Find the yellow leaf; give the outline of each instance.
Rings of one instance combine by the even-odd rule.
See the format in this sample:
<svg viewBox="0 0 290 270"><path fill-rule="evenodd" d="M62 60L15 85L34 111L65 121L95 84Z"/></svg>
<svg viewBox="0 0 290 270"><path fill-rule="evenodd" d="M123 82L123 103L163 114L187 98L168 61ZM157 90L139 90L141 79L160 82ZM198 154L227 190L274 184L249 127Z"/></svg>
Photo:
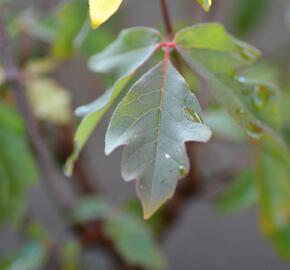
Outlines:
<svg viewBox="0 0 290 270"><path fill-rule="evenodd" d="M61 86L55 81L51 79L47 78L38 78L29 81L27 86L28 96L31 105L34 113L37 119L49 122L58 125L66 125L70 123L72 115L71 104L71 98L69 92Z"/></svg>
<svg viewBox="0 0 290 270"><path fill-rule="evenodd" d="M117 11L121 4L123 0L89 0L90 15L91 19L91 24L94 29L98 27L106 21Z"/></svg>
<svg viewBox="0 0 290 270"><path fill-rule="evenodd" d="M209 11L212 4L212 0L197 0L197 1L203 8L207 13Z"/></svg>

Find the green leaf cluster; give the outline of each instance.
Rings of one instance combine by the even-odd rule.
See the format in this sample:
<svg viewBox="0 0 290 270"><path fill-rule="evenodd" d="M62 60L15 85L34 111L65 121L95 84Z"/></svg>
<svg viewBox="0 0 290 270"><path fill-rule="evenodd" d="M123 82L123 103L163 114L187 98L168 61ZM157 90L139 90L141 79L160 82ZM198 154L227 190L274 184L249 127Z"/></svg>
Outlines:
<svg viewBox="0 0 290 270"><path fill-rule="evenodd" d="M114 43L102 52L92 56L89 62L89 67L96 72L113 74L116 81L100 98L90 104L77 109L77 114L84 117L80 124L75 137L75 151L67 164L67 173L71 175L74 162L85 143L101 119L122 93L139 68L158 50L164 49L164 59L145 74L134 84L116 108L111 120L106 136L106 154L110 154L118 146L127 145L124 150L122 161L122 176L126 181L137 180L137 192L142 204L145 218L149 217L167 200L173 195L177 184L177 180L185 176L190 168L185 148L185 141L207 142L211 136L211 130L203 123L201 109L199 103L182 76L170 61L170 52L175 49L184 60L197 74L205 79L209 85L213 95L220 104L246 133L254 140L259 140L269 136L285 151L285 146L280 131L280 120L277 100L278 92L275 86L268 81L253 77L239 69L252 65L260 56L260 52L255 48L235 38L226 31L223 26L217 23L208 23L195 25L179 31L171 42L167 42L156 30L148 28L134 28L123 31Z"/></svg>

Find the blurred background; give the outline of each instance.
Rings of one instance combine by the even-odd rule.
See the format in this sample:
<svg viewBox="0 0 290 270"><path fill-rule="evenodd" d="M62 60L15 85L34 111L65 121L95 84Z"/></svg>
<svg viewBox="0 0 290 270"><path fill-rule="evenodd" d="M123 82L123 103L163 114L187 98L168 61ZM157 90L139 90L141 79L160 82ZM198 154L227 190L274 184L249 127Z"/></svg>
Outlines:
<svg viewBox="0 0 290 270"><path fill-rule="evenodd" d="M120 170L121 148L107 158L104 153L104 137L111 113L104 117L86 146L76 167L74 176L70 179L61 176L61 188L70 189L77 198L85 197L71 214L64 213L55 197L55 190L41 179L23 184L21 177L27 168L21 167L30 156L16 157L11 169L18 172L16 181L22 182L17 188L19 195L13 202L0 204L0 219L2 225L0 235L0 258L3 262L3 269L17 270L36 269L64 270L85 269L159 269L236 270L243 269L258 270L289 269L290 263L283 252L276 249L260 230L260 216L255 196L248 186L239 187L231 194L226 193L250 164L248 144L239 139L239 131L222 112L212 113L217 106L208 95L207 86L188 71L186 77L199 98L205 113L205 119L216 133L208 145L188 145L189 158L195 165L186 180L189 184L182 180L178 200L173 198L150 222L144 222L136 196L134 183L126 183L122 180ZM98 30L92 31L89 27L85 1L31 0L11 1L5 5L6 29L12 38L14 54L25 78L30 102L44 138L48 145L60 174L65 161L72 150L73 134L79 119L72 114L74 109L99 97L112 79L92 72L87 67L87 58L100 51L116 38L121 29L136 26L148 26L163 30L159 4L157 0L125 0L118 14ZM223 23L229 32L260 49L264 57L260 64L267 78L274 78L284 92L288 89L290 54L289 4L287 0L274 1L268 0L216 0L211 11L207 15L194 0L170 0L170 10L177 30L198 22L217 21ZM10 108L16 102L3 80L1 91L4 117L21 122ZM11 151L19 152L18 142L8 141ZM81 3L79 8L69 8L72 1ZM203 183L196 183L196 169ZM128 216L133 219L128 224L121 219ZM118 213L112 217L107 218L107 212ZM104 222L109 224L107 229L102 228ZM219 124L224 127L225 132L219 130ZM89 226L81 224L88 221ZM190 192L183 192L182 188Z"/></svg>

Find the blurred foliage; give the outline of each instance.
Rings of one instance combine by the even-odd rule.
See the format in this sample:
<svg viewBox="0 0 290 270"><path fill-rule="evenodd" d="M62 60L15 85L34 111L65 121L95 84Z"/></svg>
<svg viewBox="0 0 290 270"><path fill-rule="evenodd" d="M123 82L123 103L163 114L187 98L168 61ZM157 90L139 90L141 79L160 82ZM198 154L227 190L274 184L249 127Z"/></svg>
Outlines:
<svg viewBox="0 0 290 270"><path fill-rule="evenodd" d="M235 0L234 8L232 16L232 21L233 29L237 34L241 35L245 35L255 27L257 23L259 23L267 10L271 3L271 0Z"/></svg>
<svg viewBox="0 0 290 270"><path fill-rule="evenodd" d="M212 26L207 28L193 28L181 31L175 41L184 46L182 54L189 65L195 67L200 75L208 81L221 106L210 100L210 106L204 114L204 123L211 128L216 139L225 139L227 143L243 145L252 150L250 165L237 174L216 202L218 210L224 213L230 213L254 206L260 209L261 230L283 257L290 258L290 163L288 150L290 145L290 86L287 68L271 61L260 61L253 64L259 54L255 49L229 35L223 28ZM53 74L65 61L77 56L87 59L91 57L90 66L95 71L114 72L107 77L110 82L118 78L130 80L136 67L144 63L137 57L144 46L138 41L147 39L145 31L137 38L126 39L127 47L122 42L102 52L115 38L116 19L96 31L91 30L89 19L87 0L71 0L60 3L49 12L41 11L34 7L9 14L7 28L15 43L15 47L20 50L19 40L28 35L34 45L28 53L28 61L24 56L22 73L27 87L27 94L36 118L43 123L50 123L56 127L73 125L71 92L60 84ZM166 262L158 244L154 238L162 228L165 218L162 209L146 224L140 218L141 208L139 203L135 200L123 207L113 206L100 196L94 197L81 197L70 218L69 222L81 224L94 221L99 221L104 224L104 233L113 243L119 255L130 265L137 265L150 269L164 269ZM26 209L26 190L37 181L38 175L25 132L23 120L15 108L15 98L6 82L3 70L0 68L0 226L10 222L19 225L23 220ZM46 264L55 240L46 235L45 229L30 222L28 235L23 244L13 255L0 258L0 270L40 270ZM273 1L267 0L235 0L230 29L237 34L246 37L263 19ZM82 269L80 258L83 250L78 239L69 240L59 244L58 253L62 270L77 270ZM102 99L81 108L92 115L99 117L97 107L103 109L107 102L113 105L110 87ZM186 68L186 78L195 94L202 85L195 74L191 75ZM211 6L211 1L197 1L207 10ZM94 118L89 130L89 136L100 118ZM126 81L120 80L113 86L123 88ZM124 51L138 49L130 58ZM285 21L290 25L290 12L288 7ZM105 106L101 118L110 108ZM108 57L115 52L116 60ZM285 58L289 59L289 52L285 51Z"/></svg>
<svg viewBox="0 0 290 270"><path fill-rule="evenodd" d="M117 250L127 262L133 265L139 265L149 269L164 269L165 264L163 256L158 246L154 242L152 233L147 225L135 216L124 210L117 209L109 204L102 197L87 197L81 199L78 204L78 205L72 214L72 221L77 222L84 222L102 220L105 222L104 227L105 233L113 242Z"/></svg>
<svg viewBox="0 0 290 270"><path fill-rule="evenodd" d="M14 108L8 106L2 103L0 103L0 169L0 209L1 207L0 216L0 224L6 223L7 219L16 223L20 220L25 210L25 196L27 187L34 183L37 178L37 174L33 159L26 139L24 125L21 117Z"/></svg>

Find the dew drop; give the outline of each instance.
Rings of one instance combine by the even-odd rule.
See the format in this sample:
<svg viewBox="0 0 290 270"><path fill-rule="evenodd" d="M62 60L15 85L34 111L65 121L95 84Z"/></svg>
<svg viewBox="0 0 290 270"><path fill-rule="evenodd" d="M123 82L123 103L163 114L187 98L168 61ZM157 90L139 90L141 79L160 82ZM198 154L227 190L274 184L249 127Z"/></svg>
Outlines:
<svg viewBox="0 0 290 270"><path fill-rule="evenodd" d="M172 157L167 153L165 153L165 157L166 159L170 159Z"/></svg>
<svg viewBox="0 0 290 270"><path fill-rule="evenodd" d="M260 57L260 52L257 50L251 47L246 47L241 45L240 47L239 45L239 48L240 56L247 61L252 61Z"/></svg>
<svg viewBox="0 0 290 270"><path fill-rule="evenodd" d="M261 85L256 85L254 88L254 94L252 95L252 99L254 106L258 109L262 109L270 98L272 94L269 88L265 85Z"/></svg>
<svg viewBox="0 0 290 270"><path fill-rule="evenodd" d="M188 108L188 107L184 109L185 117L189 120L194 122L203 123L201 116L190 108Z"/></svg>
<svg viewBox="0 0 290 270"><path fill-rule="evenodd" d="M187 174L186 170L184 166L180 165L178 169L179 175L183 177Z"/></svg>
<svg viewBox="0 0 290 270"><path fill-rule="evenodd" d="M245 113L243 109L239 108L236 108L235 112L240 115L244 114Z"/></svg>
<svg viewBox="0 0 290 270"><path fill-rule="evenodd" d="M253 123L251 124L247 127L247 134L252 138L256 140L262 139L261 138L263 135L263 128L256 124Z"/></svg>

